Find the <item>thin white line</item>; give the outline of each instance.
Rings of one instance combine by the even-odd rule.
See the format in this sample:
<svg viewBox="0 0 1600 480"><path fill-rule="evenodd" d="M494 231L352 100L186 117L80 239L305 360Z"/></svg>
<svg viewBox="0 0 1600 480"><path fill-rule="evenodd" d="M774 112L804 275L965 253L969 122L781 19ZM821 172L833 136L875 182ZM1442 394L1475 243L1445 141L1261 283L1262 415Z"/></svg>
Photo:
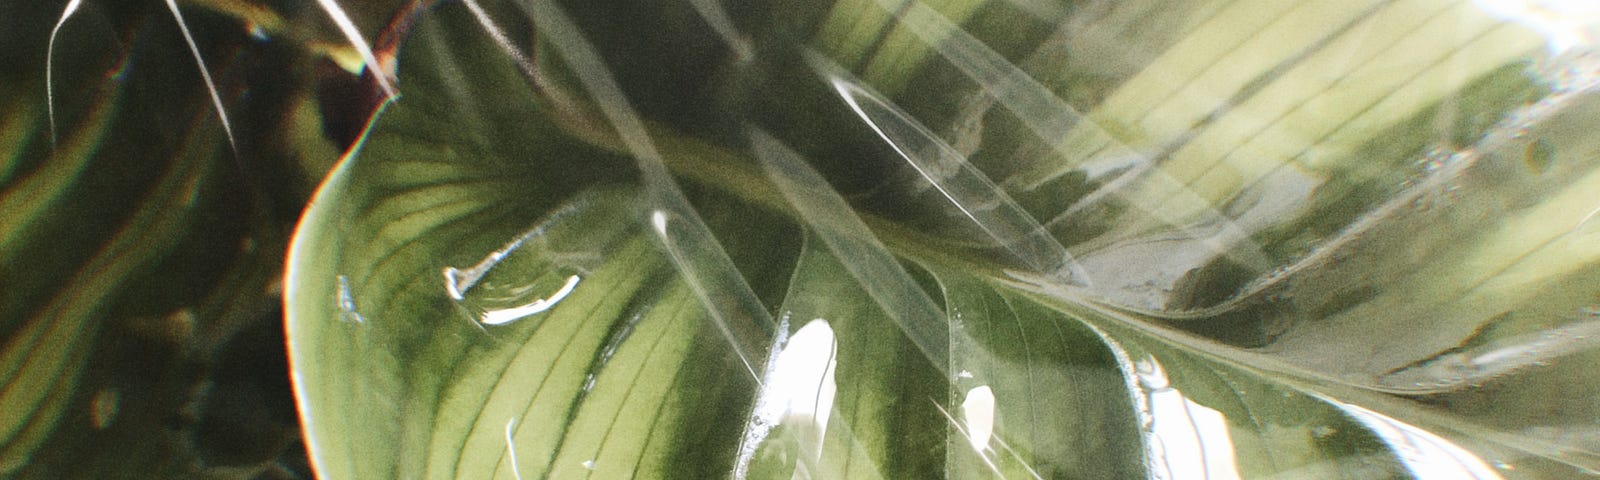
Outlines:
<svg viewBox="0 0 1600 480"><path fill-rule="evenodd" d="M505 427L505 435L507 448L510 459L513 475L516 480L522 480L520 473L520 468L518 465L513 434L515 422L515 418L510 418Z"/></svg>
<svg viewBox="0 0 1600 480"><path fill-rule="evenodd" d="M1585 225L1596 217L1600 212L1600 206L1598 206L1581 219L1568 234L1575 234L1581 230L1582 230Z"/></svg>
<svg viewBox="0 0 1600 480"><path fill-rule="evenodd" d="M658 235L670 259L753 377L759 380L751 360L761 348L773 323L770 316L709 229L674 181L662 155L655 147L645 123L629 104L625 94L594 47L556 2L540 0L528 4L536 27L547 33L555 52L567 61L569 68L615 131L622 144L635 158L649 196L657 208L650 219L658 228ZM681 228L673 231L678 235L660 235L669 220Z"/></svg>
<svg viewBox="0 0 1600 480"><path fill-rule="evenodd" d="M195 59L230 145L236 157L239 155L234 135L219 94L215 84L182 15L174 0L164 0L173 15L188 46Z"/></svg>
<svg viewBox="0 0 1600 480"><path fill-rule="evenodd" d="M726 11L721 6L717 0L689 0L689 2L712 29L734 52L737 59L740 63L747 62L753 58L753 51L749 41L745 40Z"/></svg>
<svg viewBox="0 0 1600 480"><path fill-rule="evenodd" d="M366 65L367 70L376 80L388 99L394 97L397 93L393 86L389 82L386 74L379 65L374 53L353 22L343 9L336 4L334 0L318 0L318 4L329 16L333 20L352 47L356 49ZM174 0L168 0L169 4Z"/></svg>
<svg viewBox="0 0 1600 480"><path fill-rule="evenodd" d="M935 400L930 398L929 400L964 438L969 437L969 433L967 429L963 427L962 422L957 420L953 415ZM989 469L1003 480L1007 478L1004 473L999 470L997 465L981 450L974 450L977 455Z"/></svg>
<svg viewBox="0 0 1600 480"><path fill-rule="evenodd" d="M524 74L532 78L535 74L535 68L532 63L529 56L516 46L505 33L492 19L476 0L462 0L464 4L482 27L502 49L508 53Z"/></svg>
<svg viewBox="0 0 1600 480"><path fill-rule="evenodd" d="M46 70L46 89L47 109L50 126L52 149L58 141L57 127L54 109L53 86L53 51L56 39L60 30L69 18L74 14L81 4L81 0L70 0L64 9L60 18L53 28L51 32L47 47Z"/></svg>

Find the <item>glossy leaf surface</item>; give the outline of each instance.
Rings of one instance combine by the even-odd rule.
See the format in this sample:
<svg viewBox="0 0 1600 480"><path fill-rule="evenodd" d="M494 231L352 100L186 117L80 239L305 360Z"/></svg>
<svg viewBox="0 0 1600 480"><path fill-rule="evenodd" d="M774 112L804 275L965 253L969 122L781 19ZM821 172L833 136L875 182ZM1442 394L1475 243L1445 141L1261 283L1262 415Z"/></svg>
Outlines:
<svg viewBox="0 0 1600 480"><path fill-rule="evenodd" d="M325 478L1329 478L1562 478L1598 468L1594 438L1593 316L1595 172L1596 62L1588 44L1559 46L1529 18L1467 1L1307 2L859 2L787 4L691 2L630 10L604 4L438 4L421 16L398 51L399 98L387 105L317 195L295 236L286 295L295 378L314 463Z"/></svg>

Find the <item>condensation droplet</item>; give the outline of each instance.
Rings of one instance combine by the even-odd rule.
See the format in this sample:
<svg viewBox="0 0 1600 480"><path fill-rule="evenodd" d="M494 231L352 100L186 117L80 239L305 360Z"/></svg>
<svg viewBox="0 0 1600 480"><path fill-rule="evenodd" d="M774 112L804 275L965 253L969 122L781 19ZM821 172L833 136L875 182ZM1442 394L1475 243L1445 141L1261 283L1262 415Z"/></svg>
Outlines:
<svg viewBox="0 0 1600 480"><path fill-rule="evenodd" d="M337 283L337 303L341 313L341 317L346 321L359 324L365 323L365 319L359 312L357 308L348 277L344 275L339 275L336 277Z"/></svg>
<svg viewBox="0 0 1600 480"><path fill-rule="evenodd" d="M631 197L613 196L618 192L599 191L589 195L581 196L554 210L542 220L487 253L467 252L481 258L470 264L443 264L438 272L442 294L477 326L499 326L543 316L579 290L585 279L605 264L610 253L636 232L637 224L632 221L638 213Z"/></svg>
<svg viewBox="0 0 1600 480"><path fill-rule="evenodd" d="M551 310L578 289L586 274L603 261L604 253L614 237L606 226L609 219L596 226L591 225L586 229L567 229L563 222L577 222L582 213L609 214L604 210L593 209L580 205L562 210L551 218L485 255L481 260L470 266L447 266L442 269L443 290L449 300L459 306L477 324L489 326L507 325ZM596 234L587 236L592 229Z"/></svg>
<svg viewBox="0 0 1600 480"><path fill-rule="evenodd" d="M521 280L515 272L486 280L487 271L463 270L448 266L443 272L446 291L450 299L463 307L474 316L474 320L484 325L504 325L550 310L574 291L583 279L574 269L559 268L549 271L528 273L532 278Z"/></svg>

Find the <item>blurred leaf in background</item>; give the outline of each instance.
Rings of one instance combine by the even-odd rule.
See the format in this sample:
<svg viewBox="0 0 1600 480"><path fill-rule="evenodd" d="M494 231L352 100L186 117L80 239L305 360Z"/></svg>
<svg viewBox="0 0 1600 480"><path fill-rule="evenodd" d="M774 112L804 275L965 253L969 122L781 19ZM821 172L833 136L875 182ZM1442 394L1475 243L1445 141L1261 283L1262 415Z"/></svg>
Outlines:
<svg viewBox="0 0 1600 480"><path fill-rule="evenodd" d="M303 17L307 26L325 23L316 11L242 2L5 2L0 13L0 212L0 376L0 478L309 478L289 387L280 309L282 259L291 223L341 147L323 134L317 85L355 75L327 75L327 54L309 34L264 31L253 19L276 18L280 26ZM206 82L214 83L219 112Z"/></svg>

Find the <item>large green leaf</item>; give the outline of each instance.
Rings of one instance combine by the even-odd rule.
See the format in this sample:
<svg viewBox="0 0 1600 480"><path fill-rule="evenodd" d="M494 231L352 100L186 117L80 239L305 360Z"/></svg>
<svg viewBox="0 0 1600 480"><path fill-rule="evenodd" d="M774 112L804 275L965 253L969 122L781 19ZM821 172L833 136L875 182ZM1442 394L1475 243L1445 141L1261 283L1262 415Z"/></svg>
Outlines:
<svg viewBox="0 0 1600 480"><path fill-rule="evenodd" d="M293 241L286 298L293 369L313 461L324 478L989 478L1393 478L1563 478L1600 469L1593 343L1596 245L1592 237L1600 143L1587 133L1600 117L1593 52L1552 43L1529 27L1543 17L1461 1L1007 2L861 0L743 5L731 12L710 1L629 9L601 3L439 4L422 16L399 51L399 90L317 194Z"/></svg>

